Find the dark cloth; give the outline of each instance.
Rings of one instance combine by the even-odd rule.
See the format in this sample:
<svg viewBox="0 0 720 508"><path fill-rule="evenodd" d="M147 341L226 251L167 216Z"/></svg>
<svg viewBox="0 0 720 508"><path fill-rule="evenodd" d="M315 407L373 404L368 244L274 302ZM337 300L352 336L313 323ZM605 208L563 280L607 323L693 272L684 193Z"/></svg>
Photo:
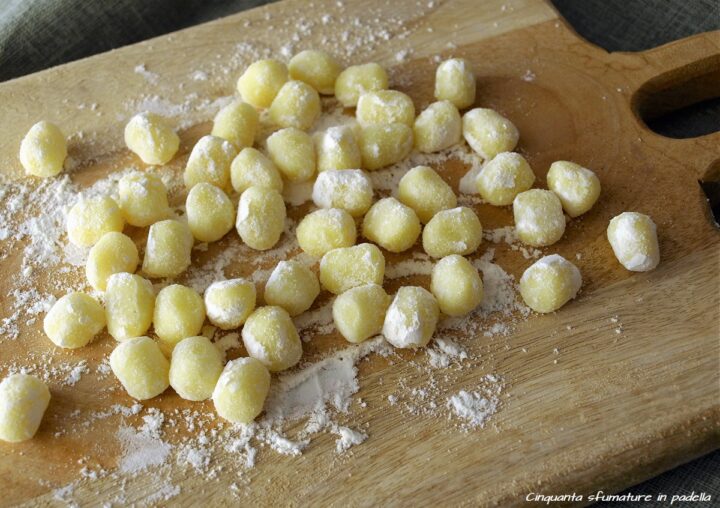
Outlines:
<svg viewBox="0 0 720 508"><path fill-rule="evenodd" d="M0 82L9 79L193 25L266 3L264 0L0 0ZM720 0L553 0L556 7L581 36L609 51L640 51L701 32L720 29ZM629 489L633 494L684 494L705 492L713 496L712 503L674 503L675 507L717 506L720 498L720 450ZM720 98L688 108L681 113L671 114L654 121L651 127L659 133L675 137L690 137L716 130L720 116ZM617 507L626 506L636 508L658 505L638 503L611 503Z"/></svg>

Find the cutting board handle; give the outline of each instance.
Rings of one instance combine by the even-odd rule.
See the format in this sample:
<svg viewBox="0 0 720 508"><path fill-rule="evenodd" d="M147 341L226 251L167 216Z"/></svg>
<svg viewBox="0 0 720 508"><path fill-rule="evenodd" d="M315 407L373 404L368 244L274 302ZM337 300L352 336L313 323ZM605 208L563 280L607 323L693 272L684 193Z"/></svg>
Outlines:
<svg viewBox="0 0 720 508"><path fill-rule="evenodd" d="M611 65L622 65L629 80L629 91L626 95L629 99L631 108L642 128L651 133L644 121L708 99L720 97L720 31L699 34L642 52L632 53L611 53ZM690 139L677 139L663 138L664 143L678 144L684 148L680 153L691 153L692 160L687 162L697 173L698 178L704 180L720 178L720 132L716 132ZM692 150L687 150L688 145L694 145Z"/></svg>

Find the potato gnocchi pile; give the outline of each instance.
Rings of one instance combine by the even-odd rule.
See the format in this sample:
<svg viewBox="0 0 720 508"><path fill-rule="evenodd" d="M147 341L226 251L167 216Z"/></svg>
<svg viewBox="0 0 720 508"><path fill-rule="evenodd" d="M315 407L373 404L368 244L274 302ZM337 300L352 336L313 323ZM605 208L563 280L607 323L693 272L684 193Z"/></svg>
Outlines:
<svg viewBox="0 0 720 508"><path fill-rule="evenodd" d="M358 343L381 333L396 348L421 348L431 340L441 315L465 316L483 301L483 280L466 256L476 251L482 240L483 225L473 209L460 205L451 187L429 166L414 167L402 177L394 196L375 201L369 172L400 162L414 149L429 154L464 141L486 161L474 182L483 201L499 207L512 205L518 238L527 245L546 248L563 237L567 220L588 212L600 196L600 182L593 172L567 160L553 163L547 175L548 190L531 188L536 178L530 165L515 149L520 135L511 121L492 109L476 108L460 113L475 104L475 75L468 60L452 58L437 66L433 103L417 115L412 98L390 88L386 70L376 62L342 68L332 56L322 51L301 51L286 64L274 59L260 60L247 67L236 84L240 97L217 113L210 135L202 137L191 150L183 176L187 192L185 217L174 217L163 182L151 173L139 172L123 176L118 185L118 199L99 197L79 201L67 214L67 236L74 245L90 248L86 269L89 284L104 295L102 304L87 293L74 292L59 299L44 318L44 332L58 348L81 348L105 328L118 343L110 357L111 369L130 397L140 400L154 398L171 386L181 398L196 401L212 399L218 415L234 423L250 423L262 412L273 374L295 366L303 355L302 343L292 318L308 310L323 289L337 296L331 309L336 328L349 342ZM318 272L298 261L280 261L269 276L259 305L254 282L242 279L215 281L202 295L189 287L171 283L156 294L149 279L177 277L190 267L194 242L216 242L234 229L245 244L258 251L274 248L284 231L286 205L281 194L286 183L312 182L312 200L318 209L306 215L295 230L299 247L319 262ZM16 374L0 382L0 440L21 441L34 436L51 396L46 386L34 376ZM520 278L520 292L526 304L539 313L554 312L577 295L583 281L578 267L555 253L533 263ZM617 258L628 270L647 271L658 265L659 251L654 222L641 213L627 212L612 219L606 233ZM159 115L141 111L126 124L125 145L147 165L164 165L174 158L181 142L175 130ZM67 154L66 141L59 128L43 120L32 127L20 145L20 160L28 174L43 178L59 174ZM408 285L389 296L384 289L385 251L399 253L409 249L420 239L424 251L436 260L429 289ZM200 335L205 319L222 330L240 329L248 356L228 362L210 340ZM333 95L345 108L356 108L354 125L332 127L313 136L308 132L322 112L320 95ZM135 243L122 232L125 224L149 229L142 261ZM253 147L263 111L276 129L261 147ZM147 336L152 326L156 339Z"/></svg>

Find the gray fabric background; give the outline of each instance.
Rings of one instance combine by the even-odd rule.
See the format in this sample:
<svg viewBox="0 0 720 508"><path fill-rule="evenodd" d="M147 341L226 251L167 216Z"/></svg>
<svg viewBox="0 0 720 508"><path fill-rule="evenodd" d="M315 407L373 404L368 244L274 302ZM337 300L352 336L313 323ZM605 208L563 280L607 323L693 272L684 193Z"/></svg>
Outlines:
<svg viewBox="0 0 720 508"><path fill-rule="evenodd" d="M93 54L105 51L266 3L261 0L0 0L0 82ZM580 34L592 42L610 51L636 51L649 48L700 32L720 29L720 0L552 0L557 8ZM713 495L714 506L720 506L720 450L629 489L634 493L665 494L703 492ZM668 115L652 122L651 128L670 137L691 137L716 130L720 127L720 98L688 108L682 113ZM612 506L656 506L652 504L636 504L613 503ZM672 506L700 506L698 503L677 503Z"/></svg>

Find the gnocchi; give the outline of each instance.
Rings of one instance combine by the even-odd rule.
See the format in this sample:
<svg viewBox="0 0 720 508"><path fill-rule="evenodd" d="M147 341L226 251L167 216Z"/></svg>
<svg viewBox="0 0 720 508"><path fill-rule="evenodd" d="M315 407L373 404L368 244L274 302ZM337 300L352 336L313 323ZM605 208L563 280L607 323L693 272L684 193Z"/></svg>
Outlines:
<svg viewBox="0 0 720 508"><path fill-rule="evenodd" d="M422 235L423 248L428 255L437 258L442 258L451 254L467 255L477 250L482 240L482 226L476 214L472 209L465 207L457 207L438 212L426 225Z"/></svg>
<svg viewBox="0 0 720 508"><path fill-rule="evenodd" d="M134 273L139 263L139 257L136 245L128 236L118 232L107 232L90 250L86 266L86 276L91 286L98 291L105 291L108 278L113 274L123 272Z"/></svg>
<svg viewBox="0 0 720 508"><path fill-rule="evenodd" d="M172 284L159 291L156 298L153 319L154 330L159 339L171 350L178 342L187 337L196 336L200 333L205 317L205 308L203 299L194 289L178 284Z"/></svg>
<svg viewBox="0 0 720 508"><path fill-rule="evenodd" d="M364 94L359 97L356 110L356 117L358 122L363 126L374 124L393 124L397 123L412 127L415 120L415 109L412 99L407 95L401 92L394 90L378 90L380 91L369 92Z"/></svg>
<svg viewBox="0 0 720 508"><path fill-rule="evenodd" d="M462 137L462 120L457 108L450 101L438 101L430 105L418 115L413 127L415 146L421 152L428 153L437 152L459 143Z"/></svg>
<svg viewBox="0 0 720 508"><path fill-rule="evenodd" d="M339 295L334 301L332 307L333 320L337 329L346 340L353 343L359 343L371 337L381 333L386 311L390 303L390 298L380 284L370 284L353 287Z"/></svg>
<svg viewBox="0 0 720 508"><path fill-rule="evenodd" d="M0 383L0 440L12 443L22 442L33 438L40 426L42 419L51 399L51 395L46 385L41 380L34 376L25 374L11 374Z"/></svg>
<svg viewBox="0 0 720 508"><path fill-rule="evenodd" d="M582 284L581 274L576 266L561 256L554 254L542 258L526 269L521 278L519 284L521 296L526 304L535 311L541 313L548 313L557 310L576 296Z"/></svg>
<svg viewBox="0 0 720 508"><path fill-rule="evenodd" d="M556 194L551 191L539 189L532 189L518 194L513 201L513 211L517 235L523 243L536 247L548 246L558 242L564 233L566 224L561 203Z"/></svg>
<svg viewBox="0 0 720 508"><path fill-rule="evenodd" d="M476 81L470 62L465 59L458 58L454 58L445 61L440 64L436 70L434 96L439 100L446 100L452 103L459 109L463 109L472 105L475 101L476 87Z"/></svg>
<svg viewBox="0 0 720 508"><path fill-rule="evenodd" d="M317 210L305 216L297 227L296 234L299 246L305 252L315 257L321 257L330 250L343 247L349 247L355 244L357 235L355 222L350 214L346 210L335 208Z"/></svg>
<svg viewBox="0 0 720 508"><path fill-rule="evenodd" d="M256 307L256 289L253 283L244 279L231 279L212 283L206 290L204 294L204 300L207 316L211 323L221 329L226 330L237 328L243 324Z"/></svg>
<svg viewBox="0 0 720 508"><path fill-rule="evenodd" d="M106 325L105 311L97 300L86 294L78 292L74 292L64 296L56 301L45 317L43 323L44 332L53 343L61 348L75 349L87 345Z"/></svg>
<svg viewBox="0 0 720 508"><path fill-rule="evenodd" d="M144 336L126 340L118 344L110 355L110 362L111 370L129 395L138 400L147 400L159 395L169 387L169 376L170 364L163 354L158 344L149 337Z"/></svg>
<svg viewBox="0 0 720 508"><path fill-rule="evenodd" d="M264 293L265 304L284 308L292 316L297 316L311 307L320 292L320 287L317 276L310 268L296 261L283 261L278 263L266 282Z"/></svg>
<svg viewBox="0 0 720 508"><path fill-rule="evenodd" d="M385 258L377 246L368 243L365 243L350 247L334 249L326 253L320 261L320 282L323 288L334 294L338 295L351 288L358 286L372 283L382 285L385 271Z"/></svg>
<svg viewBox="0 0 720 508"><path fill-rule="evenodd" d="M124 218L115 200L107 196L102 196L79 200L68 212L66 219L68 239L74 244L81 247L91 247L105 234L109 232L122 232L124 225Z"/></svg>
<svg viewBox="0 0 720 508"><path fill-rule="evenodd" d="M535 176L530 166L522 155L512 152L501 152L494 157L484 165L476 180L478 192L484 200L495 206L501 206L510 205L518 194L531 188L535 180Z"/></svg>
<svg viewBox="0 0 720 508"><path fill-rule="evenodd" d="M302 81L291 80L285 83L278 92L269 109L269 118L274 124L284 128L293 127L298 129L307 130L313 125L320 115L321 107L320 97L315 89Z"/></svg>
<svg viewBox="0 0 720 508"><path fill-rule="evenodd" d="M302 345L299 335L291 318L287 311L280 307L274 306L265 306L257 309L249 316L242 329L242 337L244 345L250 356L259 360L272 372L285 370L297 364L302 354Z"/></svg>
<svg viewBox="0 0 720 508"><path fill-rule="evenodd" d="M641 272L648 271L656 268L660 260L660 252L656 226L652 219L647 215L635 212L623 212L611 220L607 229L607 237L617 259L627 270Z"/></svg>
<svg viewBox="0 0 720 508"><path fill-rule="evenodd" d="M342 71L338 76L335 82L335 97L346 107L354 107L358 104L359 97L367 93L388 89L389 82L387 73L383 67L376 63L368 63L360 65L351 66Z"/></svg>
<svg viewBox="0 0 720 508"><path fill-rule="evenodd" d="M122 177L118 183L118 204L127 223L137 227L145 227L172 216L168 202L167 190L160 177L154 174L146 172L134 172Z"/></svg>
<svg viewBox="0 0 720 508"><path fill-rule="evenodd" d="M201 336L186 337L178 343L173 350L170 363L169 374L169 384L178 394L183 399L194 401L208 400L212 395L223 368L223 357L221 352L208 338Z"/></svg>
<svg viewBox="0 0 720 508"><path fill-rule="evenodd" d="M224 190L230 190L230 166L237 153L236 149L228 140L212 135L207 135L200 138L193 148L188 159L183 176L185 185L188 190L198 183L205 182L212 184Z"/></svg>
<svg viewBox="0 0 720 508"><path fill-rule="evenodd" d="M219 378L212 395L214 406L219 416L233 423L244 424L251 423L262 411L269 390L271 378L267 368L261 362L254 358L238 358L227 363Z"/></svg>
<svg viewBox="0 0 720 508"><path fill-rule="evenodd" d="M437 262L432 271L431 280L431 291L438 303L440 309L443 314L454 317L463 316L474 310L483 301L483 283L478 271L469 260L457 254L453 254L443 258Z"/></svg>
<svg viewBox="0 0 720 508"><path fill-rule="evenodd" d="M288 70L285 64L275 59L264 59L252 63L243 73L238 80L237 85L237 89L244 101L257 108L269 108L278 92L284 84L288 81L289 75Z"/></svg>
<svg viewBox="0 0 720 508"><path fill-rule="evenodd" d="M339 63L329 54L323 51L313 50L304 50L292 57L288 65L289 72L291 79L301 81L308 84L320 93L324 95L333 95L335 88L335 82L342 69Z"/></svg>
<svg viewBox="0 0 720 508"><path fill-rule="evenodd" d="M363 226L363 235L369 240L392 252L401 252L410 248L415 243L421 232L421 223L413 209L403 204L395 198L389 197L380 200L373 205L364 217Z"/></svg>
<svg viewBox="0 0 720 508"><path fill-rule="evenodd" d="M188 194L186 201L186 212L189 229L196 240L203 242L213 242L220 239L233 228L235 217L235 212L232 202L223 190L209 183L201 182L194 186Z"/></svg>
<svg viewBox="0 0 720 508"><path fill-rule="evenodd" d="M440 309L434 296L424 288L415 286L406 286L399 289L388 308L384 321L382 332L388 342L398 348L415 348L427 345L435 331L439 317Z"/></svg>
<svg viewBox="0 0 720 508"><path fill-rule="evenodd" d="M133 116L126 126L124 132L125 145L145 163L152 165L161 165L166 164L171 160L178 150L180 141L179 137L165 119L159 115L148 112L142 112Z"/></svg>
<svg viewBox="0 0 720 508"><path fill-rule="evenodd" d="M361 167L362 160L359 146L353 128L348 126L336 126L328 129L317 136L315 140L317 159L317 168L318 172L330 170L355 169Z"/></svg>
<svg viewBox="0 0 720 508"><path fill-rule="evenodd" d="M236 224L236 228L241 239L250 247L257 250L267 250L276 245L285 228L286 210L282 196L275 190L252 186L243 192L239 201Z"/></svg>
<svg viewBox="0 0 720 508"><path fill-rule="evenodd" d="M27 174L43 178L55 176L62 171L67 154L67 145L65 137L61 131L55 124L45 121L40 121L33 125L21 142L19 153L20 162Z"/></svg>
<svg viewBox="0 0 720 508"><path fill-rule="evenodd" d="M359 217L365 214L372 205L373 195L373 186L369 177L361 170L326 170L319 174L313 186L312 197L314 203L320 208L337 208L345 210L353 217Z"/></svg>
<svg viewBox="0 0 720 508"><path fill-rule="evenodd" d="M473 150L486 160L490 160L499 153L512 151L517 144L519 137L518 131L512 122L495 111L487 108L477 108L467 112L463 117L463 136Z"/></svg>
<svg viewBox="0 0 720 508"><path fill-rule="evenodd" d="M115 340L120 341L131 338L143 336L149 328L152 322L155 304L155 294L151 282L138 275L127 273L117 273L110 276L107 280L105 296L105 314L109 333Z"/></svg>
<svg viewBox="0 0 720 508"><path fill-rule="evenodd" d="M148 276L157 278L177 276L186 270L191 262L191 252L194 241L192 233L187 223L178 220L170 219L157 222L150 226L145 251L142 267L142 271Z"/></svg>
<svg viewBox="0 0 720 508"><path fill-rule="evenodd" d="M438 173L428 166L416 166L402 177L398 185L398 200L414 210L422 223L428 223L435 214L443 210L454 208L457 204L457 199L451 187L442 178Z"/></svg>
<svg viewBox="0 0 720 508"><path fill-rule="evenodd" d="M313 141L310 135L296 128L290 127L277 131L267 138L266 144L269 156L284 177L291 182L301 182L309 180L314 176L316 169L316 155Z"/></svg>
<svg viewBox="0 0 720 508"><path fill-rule="evenodd" d="M363 168L371 171L379 169L399 162L409 155L413 146L413 130L403 123L394 123L390 124L374 124L361 127L360 146Z"/></svg>
<svg viewBox="0 0 720 508"><path fill-rule="evenodd" d="M259 116L257 110L251 105L241 101L234 101L219 110L214 119L211 135L217 137L224 139L234 145L237 149L241 149L252 146L259 123Z"/></svg>
<svg viewBox="0 0 720 508"><path fill-rule="evenodd" d="M600 181L594 172L575 163L567 161L557 161L552 163L547 174L547 180L548 188L558 196L565 211L572 219L589 211L598 199L601 191Z"/></svg>
<svg viewBox="0 0 720 508"><path fill-rule="evenodd" d="M233 188L237 193L241 194L250 187L254 186L277 190L278 192L282 192L284 186L281 175L274 163L260 151L252 147L248 147L241 150L231 164L231 183Z"/></svg>

